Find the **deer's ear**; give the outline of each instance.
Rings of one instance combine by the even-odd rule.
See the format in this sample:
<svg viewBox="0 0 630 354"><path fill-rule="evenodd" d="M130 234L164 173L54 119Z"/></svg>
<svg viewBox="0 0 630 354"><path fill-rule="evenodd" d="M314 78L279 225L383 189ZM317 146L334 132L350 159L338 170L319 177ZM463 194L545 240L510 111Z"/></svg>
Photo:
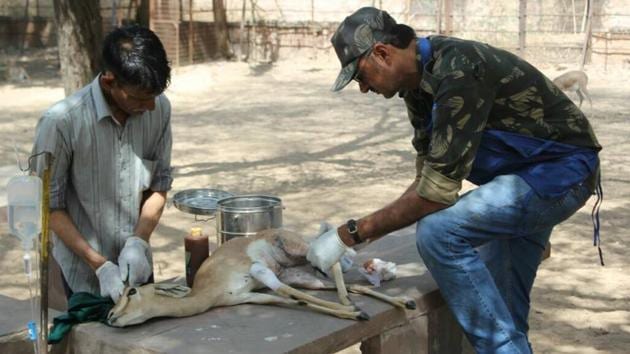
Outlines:
<svg viewBox="0 0 630 354"><path fill-rule="evenodd" d="M176 298L181 298L186 296L191 292L191 288L178 284L166 284L163 283L159 284L155 284L154 291L156 295L166 296Z"/></svg>

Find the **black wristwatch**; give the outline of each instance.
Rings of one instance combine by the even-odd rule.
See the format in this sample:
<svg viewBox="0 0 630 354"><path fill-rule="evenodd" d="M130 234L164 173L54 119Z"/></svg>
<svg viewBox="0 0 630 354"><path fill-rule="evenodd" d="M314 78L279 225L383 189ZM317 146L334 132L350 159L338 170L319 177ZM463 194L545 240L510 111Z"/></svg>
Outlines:
<svg viewBox="0 0 630 354"><path fill-rule="evenodd" d="M351 236L355 244L358 244L363 242L359 235L358 226L357 221L353 219L351 219L346 222L347 230Z"/></svg>

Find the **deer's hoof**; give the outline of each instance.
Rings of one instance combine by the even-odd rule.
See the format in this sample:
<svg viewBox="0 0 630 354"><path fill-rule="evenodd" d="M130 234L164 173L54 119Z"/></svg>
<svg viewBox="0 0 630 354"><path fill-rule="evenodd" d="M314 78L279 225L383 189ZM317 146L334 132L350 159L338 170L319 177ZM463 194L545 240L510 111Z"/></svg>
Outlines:
<svg viewBox="0 0 630 354"><path fill-rule="evenodd" d="M406 309L413 310L415 310L417 307L416 302L413 300L409 300L405 302L405 305Z"/></svg>
<svg viewBox="0 0 630 354"><path fill-rule="evenodd" d="M370 319L370 315L363 311L361 311L357 317L357 320L366 321Z"/></svg>

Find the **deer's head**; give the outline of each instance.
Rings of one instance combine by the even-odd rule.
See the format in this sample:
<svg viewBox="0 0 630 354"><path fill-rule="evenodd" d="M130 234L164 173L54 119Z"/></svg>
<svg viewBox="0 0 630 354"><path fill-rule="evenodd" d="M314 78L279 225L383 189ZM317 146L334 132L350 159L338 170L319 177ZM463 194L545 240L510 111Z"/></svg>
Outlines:
<svg viewBox="0 0 630 354"><path fill-rule="evenodd" d="M164 300L171 298L178 298L185 297L190 292L190 288L177 284L148 284L138 287L127 287L117 303L110 311L108 315L107 321L110 326L121 327L142 323L151 318L168 315L169 306L165 306Z"/></svg>

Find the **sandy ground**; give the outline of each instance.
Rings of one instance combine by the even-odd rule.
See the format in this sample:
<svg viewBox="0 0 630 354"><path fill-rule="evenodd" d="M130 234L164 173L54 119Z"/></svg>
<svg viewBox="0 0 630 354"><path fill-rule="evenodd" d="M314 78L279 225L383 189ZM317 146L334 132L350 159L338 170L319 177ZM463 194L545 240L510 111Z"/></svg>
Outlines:
<svg viewBox="0 0 630 354"><path fill-rule="evenodd" d="M175 71L172 84L167 93L173 104L173 162L175 179L172 193L189 188L220 188L237 194L254 193L275 195L283 199L285 226L313 234L320 220L340 223L351 217L360 217L395 199L410 183L414 175L414 154L410 143L411 130L401 99L386 100L372 95L361 95L354 84L340 95L328 91L338 69L330 54L318 57L298 57L272 64L253 65L233 62L217 62L180 68ZM585 106L604 149L602 153L603 182L606 199L602 208L602 238L606 267L599 266L596 249L592 247L591 201L571 219L556 228L552 238L552 257L542 264L532 295L531 330L530 335L534 350L539 353L627 353L630 346L630 275L627 269L630 262L626 256L630 205L630 158L628 154L630 127L630 74L624 69L588 68L593 107ZM21 84L0 83L0 166L15 166L14 143L23 162L30 149L35 125L40 113L64 95L54 75L33 76L32 82ZM169 205L153 238L156 279L160 280L184 274L183 237L191 226L199 226L214 236L214 221L199 221ZM28 291L21 267L21 253L16 239L8 234L6 223L0 226L0 294L21 299L27 298ZM542 66L543 71L553 78L558 72L556 68ZM343 352L358 353L356 345Z"/></svg>

